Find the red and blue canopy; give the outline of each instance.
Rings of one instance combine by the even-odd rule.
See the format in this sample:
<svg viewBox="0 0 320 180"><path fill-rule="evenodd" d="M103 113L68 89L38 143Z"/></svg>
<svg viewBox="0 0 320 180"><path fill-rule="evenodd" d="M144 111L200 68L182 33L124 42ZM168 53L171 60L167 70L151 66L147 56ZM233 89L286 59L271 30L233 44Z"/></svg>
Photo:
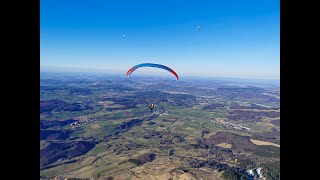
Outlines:
<svg viewBox="0 0 320 180"><path fill-rule="evenodd" d="M129 77L132 72L141 67L153 67L163 69L168 71L173 74L176 78L176 80L178 80L178 76L177 73L170 68L166 66L160 64L146 63L141 63L143 64L139 64L134 66L127 71L126 76L128 76Z"/></svg>

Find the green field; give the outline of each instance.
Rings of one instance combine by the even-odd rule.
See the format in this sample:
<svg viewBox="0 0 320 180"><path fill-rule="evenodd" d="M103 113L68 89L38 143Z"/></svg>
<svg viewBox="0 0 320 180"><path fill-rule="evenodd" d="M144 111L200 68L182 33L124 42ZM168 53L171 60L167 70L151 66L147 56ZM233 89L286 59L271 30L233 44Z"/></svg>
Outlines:
<svg viewBox="0 0 320 180"><path fill-rule="evenodd" d="M131 179L139 177L146 179L168 179L172 177L178 179L192 173L199 179L209 179L222 174L224 170L219 172L208 164L212 160L232 166L239 166L234 161L235 157L232 153L228 155L228 150L237 153L232 143L236 141L236 146L242 146L241 142L248 143L241 150L241 160L249 160L258 164L266 162L279 160L279 148L269 147L258 147L244 140L257 135L260 141L267 141L268 133L274 136L274 141L277 141L278 126L271 124L270 121L280 117L269 118L264 116L260 121L232 120L227 118L234 109L232 105L244 103L249 110L256 111L270 111L250 108L250 103L259 103L278 108L279 102L268 99L264 96L260 96L253 90L239 90L222 83L222 87L228 87L220 92L218 87L211 87L207 89L199 83L190 82L178 84L172 84L167 88L179 92L191 92L187 95L163 93L165 81L158 84L152 81L149 85L144 84L117 78L108 80L104 79L98 81L93 79L81 83L75 80L65 81L58 81L53 86L43 88L40 93L43 111L50 108L50 112L40 114L41 123L48 124L41 131L40 151L43 156L50 155L47 160L62 152L64 156L58 157L48 164L54 167L40 170L40 176L51 178L61 173L66 177L105 179L109 177L116 179ZM47 122L55 123L69 119L76 119L80 117L95 121L82 122L77 125L66 124L62 125L52 125ZM226 122L238 124L251 128L247 131L216 123L216 118L221 118ZM156 108L150 113L146 99L156 99L162 102L156 103ZM50 142L62 142L66 144L57 151L53 148L48 150ZM87 151L83 151L88 145L80 144L79 141L91 142L95 144ZM67 104L73 111L61 111L61 104ZM195 168L199 163L207 161L207 165L203 167ZM230 133L228 137L221 137L215 138L218 134ZM206 105L222 104L222 107L214 108ZM80 102L82 110L73 105ZM77 154L77 148L82 149L83 154ZM218 140L212 144L208 144L208 140ZM68 164L60 165L71 160L77 161ZM246 92L244 96L240 96L242 92ZM229 148L220 147L221 144ZM208 98L203 95L212 96ZM223 142L227 140L231 143ZM150 158L154 155L155 159ZM58 101L49 101L53 99ZM133 88L128 90L127 87ZM158 97L154 97L155 93Z"/></svg>

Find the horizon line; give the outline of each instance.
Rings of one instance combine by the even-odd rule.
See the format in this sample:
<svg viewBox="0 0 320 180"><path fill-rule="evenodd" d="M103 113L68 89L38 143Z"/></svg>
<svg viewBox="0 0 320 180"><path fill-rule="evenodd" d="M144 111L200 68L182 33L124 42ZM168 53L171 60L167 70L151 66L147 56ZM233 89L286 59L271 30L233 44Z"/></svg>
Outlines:
<svg viewBox="0 0 320 180"><path fill-rule="evenodd" d="M237 80L235 79L243 80L247 80L266 81L280 81L280 78L252 78L244 77L226 76L219 76L201 75L179 75L179 77L190 78L200 78L227 79L232 79ZM40 73L62 73L60 74L66 73L70 73L72 74L77 73L84 74L82 73L89 74L103 74L116 75L120 75L121 77L122 73L120 72L114 72L116 71L110 72L88 71L80 71L82 70L76 71L63 71L45 70L40 70ZM135 76L139 77L154 76L158 75L162 77L171 76L169 75L157 74L153 74L141 73L143 74L135 75ZM127 78L124 72L123 77Z"/></svg>

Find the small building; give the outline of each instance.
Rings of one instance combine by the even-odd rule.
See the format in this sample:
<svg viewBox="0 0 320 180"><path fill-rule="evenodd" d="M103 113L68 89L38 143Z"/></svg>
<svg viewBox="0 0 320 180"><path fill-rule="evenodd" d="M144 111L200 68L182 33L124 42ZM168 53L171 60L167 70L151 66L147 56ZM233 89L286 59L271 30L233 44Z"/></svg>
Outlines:
<svg viewBox="0 0 320 180"><path fill-rule="evenodd" d="M55 177L54 180L64 180L65 178L61 175L59 175Z"/></svg>
<svg viewBox="0 0 320 180"><path fill-rule="evenodd" d="M259 168L256 170L259 177L260 178L264 178L261 171L262 169L263 168Z"/></svg>

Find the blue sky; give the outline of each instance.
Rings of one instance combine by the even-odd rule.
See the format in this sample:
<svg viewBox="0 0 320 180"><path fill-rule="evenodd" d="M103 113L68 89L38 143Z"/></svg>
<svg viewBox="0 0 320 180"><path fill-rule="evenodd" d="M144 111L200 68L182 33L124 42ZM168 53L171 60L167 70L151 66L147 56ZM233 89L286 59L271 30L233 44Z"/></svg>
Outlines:
<svg viewBox="0 0 320 180"><path fill-rule="evenodd" d="M132 66L139 63L147 62L164 64L174 69L181 76L197 75L202 76L235 77L273 79L279 79L280 75L280 4L279 0L188 0L183 1L173 0L130 0L40 0L40 60L41 70L50 69L78 69L94 71L111 71L123 73Z"/></svg>

